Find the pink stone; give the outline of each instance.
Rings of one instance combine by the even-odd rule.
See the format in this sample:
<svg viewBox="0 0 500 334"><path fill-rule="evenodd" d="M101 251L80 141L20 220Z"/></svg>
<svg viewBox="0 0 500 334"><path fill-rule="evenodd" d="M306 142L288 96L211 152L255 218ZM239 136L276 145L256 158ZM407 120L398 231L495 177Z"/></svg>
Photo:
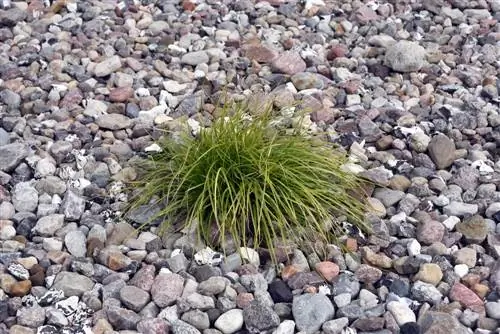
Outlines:
<svg viewBox="0 0 500 334"><path fill-rule="evenodd" d="M237 295L236 299L236 303L237 307L243 309L249 305L254 299L253 294L249 293L241 293Z"/></svg>
<svg viewBox="0 0 500 334"><path fill-rule="evenodd" d="M449 293L449 298L453 301L457 301L463 306L472 310L479 312L484 312L484 303L482 299L476 294L471 290L464 285L458 282L454 284Z"/></svg>
<svg viewBox="0 0 500 334"><path fill-rule="evenodd" d="M320 262L316 264L315 269L326 281L331 281L339 275L339 273L340 269L338 265L332 262L328 261L323 261L325 262Z"/></svg>
<svg viewBox="0 0 500 334"><path fill-rule="evenodd" d="M293 51L286 51L277 57L272 63L272 65L275 70L284 74L293 75L297 73L305 71L306 67L306 63L304 61L298 53Z"/></svg>
<svg viewBox="0 0 500 334"><path fill-rule="evenodd" d="M114 89L110 92L109 98L111 102L126 102L129 98L133 96L134 91L132 87L119 87Z"/></svg>
<svg viewBox="0 0 500 334"><path fill-rule="evenodd" d="M252 44L247 44L242 47L243 52L244 56L250 59L250 60L254 60L260 63L269 63L278 57L278 51L266 46L259 43L250 43Z"/></svg>
<svg viewBox="0 0 500 334"><path fill-rule="evenodd" d="M363 23L367 23L373 20L377 20L378 16L376 12L371 8L366 5L361 7L356 11L355 16L358 22Z"/></svg>

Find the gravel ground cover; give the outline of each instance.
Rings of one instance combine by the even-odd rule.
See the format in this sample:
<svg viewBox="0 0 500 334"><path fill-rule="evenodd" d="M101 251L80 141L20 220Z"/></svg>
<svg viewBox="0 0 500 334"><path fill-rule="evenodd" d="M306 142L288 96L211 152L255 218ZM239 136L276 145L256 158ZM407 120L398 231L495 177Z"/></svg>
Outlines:
<svg viewBox="0 0 500 334"><path fill-rule="evenodd" d="M500 22L500 0L343 1L331 0L151 0L120 2L108 0L54 1L33 0L1 3L0 24L0 333L148 333L323 333L327 334L390 333L499 333L500 321ZM213 121L214 100L224 88L235 101L271 99L278 109L300 100L300 107L311 111L306 125L312 132L327 131L329 140L342 146L353 157L347 168L373 181L367 218L375 233L366 237L352 230L344 240L349 254L330 244L324 253L314 249L290 249L279 268L270 266L263 251L249 248L223 257L194 242L188 231L158 236L155 226L134 234L135 227L147 220L152 210L138 210L123 218L121 214L128 197L123 185L137 176L129 161L158 149L154 143L165 130L178 131L187 126L194 134ZM281 121L293 125L296 116L284 108Z"/></svg>

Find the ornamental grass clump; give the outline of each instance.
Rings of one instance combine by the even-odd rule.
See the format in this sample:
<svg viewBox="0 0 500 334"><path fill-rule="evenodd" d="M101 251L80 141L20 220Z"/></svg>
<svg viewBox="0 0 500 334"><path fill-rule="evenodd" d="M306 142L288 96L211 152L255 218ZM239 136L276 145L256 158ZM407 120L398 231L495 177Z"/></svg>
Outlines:
<svg viewBox="0 0 500 334"><path fill-rule="evenodd" d="M140 164L138 181L134 183L136 194L132 199L133 207L149 204L162 207L154 218L161 217L163 230L180 221L182 229L194 227L202 241L217 249L224 250L229 235L241 247L267 248L274 261L276 242L331 241L343 233L342 227L338 217L343 217L363 231L368 230L363 222L364 210L363 196L355 195L362 181L356 176L345 171L340 167L346 162L347 156L335 150L331 144L324 142L319 143L302 130L300 126L291 131L282 131L276 127L272 107L268 106L257 113L240 104L232 104L219 109L221 116L214 120L210 127L203 129L195 136L188 132L178 136L167 135L158 143L162 150Z"/></svg>

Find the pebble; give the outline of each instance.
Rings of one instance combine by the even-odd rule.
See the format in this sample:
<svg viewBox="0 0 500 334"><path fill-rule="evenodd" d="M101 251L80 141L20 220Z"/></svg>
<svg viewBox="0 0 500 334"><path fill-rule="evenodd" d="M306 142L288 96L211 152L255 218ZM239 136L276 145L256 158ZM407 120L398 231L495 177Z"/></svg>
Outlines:
<svg viewBox="0 0 500 334"><path fill-rule="evenodd" d="M424 66L425 62L426 51L423 47L416 43L403 40L391 45L387 48L385 58L384 60L386 65L393 69L394 71L403 72L413 72L418 71Z"/></svg>
<svg viewBox="0 0 500 334"><path fill-rule="evenodd" d="M335 313L334 307L328 298L322 294L306 294L294 297L292 307L292 312L298 330L310 333L313 333L319 330L324 322L332 319Z"/></svg>
<svg viewBox="0 0 500 334"><path fill-rule="evenodd" d="M239 309L232 309L220 315L217 319L214 324L215 328L216 328L225 334L230 334L234 333L238 331L243 327L244 321L243 315L243 311Z"/></svg>

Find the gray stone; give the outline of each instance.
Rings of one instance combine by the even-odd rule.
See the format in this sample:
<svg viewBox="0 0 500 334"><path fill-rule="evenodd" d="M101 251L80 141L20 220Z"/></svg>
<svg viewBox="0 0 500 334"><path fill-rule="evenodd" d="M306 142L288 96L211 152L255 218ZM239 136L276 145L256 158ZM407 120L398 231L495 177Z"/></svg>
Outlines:
<svg viewBox="0 0 500 334"><path fill-rule="evenodd" d="M254 299L243 311L243 316L245 325L247 329L250 333L259 333L265 331L270 330L276 327L280 324L280 318L273 309L266 305Z"/></svg>
<svg viewBox="0 0 500 334"><path fill-rule="evenodd" d="M442 297L441 293L436 287L431 284L426 283L419 281L414 283L411 289L411 293L414 299L423 302L428 302L434 304L440 301Z"/></svg>
<svg viewBox="0 0 500 334"><path fill-rule="evenodd" d="M28 182L20 182L15 185L12 198L12 202L15 208L19 212L34 212L38 205L38 191Z"/></svg>
<svg viewBox="0 0 500 334"><path fill-rule="evenodd" d="M87 251L85 234L79 230L74 230L76 231L71 231L66 234L64 240L67 249L69 253L76 257L84 257Z"/></svg>
<svg viewBox="0 0 500 334"><path fill-rule="evenodd" d="M207 310L215 307L215 303L213 298L211 297L202 295L198 293L195 292L190 294L185 298L183 300L190 308L194 309Z"/></svg>
<svg viewBox="0 0 500 334"><path fill-rule="evenodd" d="M349 320L347 317L344 317L340 318L328 321L323 324L322 329L325 334L339 334L343 333L343 329L349 324Z"/></svg>
<svg viewBox="0 0 500 334"><path fill-rule="evenodd" d="M418 323L421 327L422 333L446 333L461 334L465 334L469 333L468 329L461 324L456 317L452 315L447 313L431 311L427 311L419 319Z"/></svg>
<svg viewBox="0 0 500 334"><path fill-rule="evenodd" d="M131 285L127 285L122 288L119 293L119 297L124 306L136 312L141 311L144 307L150 300L149 293L141 289Z"/></svg>
<svg viewBox="0 0 500 334"><path fill-rule="evenodd" d="M201 64L207 63L209 62L209 58L208 54L204 51L193 51L195 52L191 52L184 54L181 58L181 62L188 65L195 66Z"/></svg>
<svg viewBox="0 0 500 334"><path fill-rule="evenodd" d="M65 271L58 274L55 279L52 288L56 290L63 290L65 297L76 296L81 296L84 292L89 291L94 287L94 282L89 278L85 276L72 272L65 272Z"/></svg>
<svg viewBox="0 0 500 334"><path fill-rule="evenodd" d="M228 284L229 284L229 280L227 278L219 276L213 276L215 277L211 277L207 280L199 283L198 288L198 292L205 295L216 295L223 292Z"/></svg>
<svg viewBox="0 0 500 334"><path fill-rule="evenodd" d="M478 205L476 204L472 204L454 201L451 201L448 205L443 208L443 213L448 216L464 216L476 214L478 211Z"/></svg>
<svg viewBox="0 0 500 334"><path fill-rule="evenodd" d="M72 190L67 191L63 200L61 204L60 213L64 214L66 219L72 221L76 221L80 219L85 209L85 199L74 193Z"/></svg>
<svg viewBox="0 0 500 334"><path fill-rule="evenodd" d="M181 320L178 320L178 319L171 322L171 330L173 334L201 334L201 332L197 329L191 325Z"/></svg>
<svg viewBox="0 0 500 334"><path fill-rule="evenodd" d="M109 321L113 328L117 330L135 330L138 322L141 320L141 317L136 313L130 310L124 308L116 307L110 307L106 312Z"/></svg>
<svg viewBox="0 0 500 334"><path fill-rule="evenodd" d="M96 120L96 124L100 127L104 129L112 130L116 130L125 129L130 127L132 123L131 119L124 115L118 114L106 114L99 116Z"/></svg>
<svg viewBox="0 0 500 334"><path fill-rule="evenodd" d="M208 329L210 326L210 322L208 314L199 310L195 309L184 313L181 318L181 320L186 322L198 329L201 330Z"/></svg>
<svg viewBox="0 0 500 334"><path fill-rule="evenodd" d="M18 310L16 315L17 317L17 324L24 326L33 328L37 328L43 325L45 321L46 314L44 309L35 305L34 307L23 307L19 310Z"/></svg>
<svg viewBox="0 0 500 334"><path fill-rule="evenodd" d="M10 172L14 170L23 160L23 159L27 157L29 153L27 146L23 144L19 143L13 143L1 146L0 147L0 171L6 172Z"/></svg>
<svg viewBox="0 0 500 334"><path fill-rule="evenodd" d="M140 321L137 325L137 330L139 333L146 334L162 334L169 333L169 329L170 327L168 323L164 320L159 318L152 318L148 319L144 319Z"/></svg>
<svg viewBox="0 0 500 334"><path fill-rule="evenodd" d="M268 284L265 278L260 274L254 274L250 275L242 275L240 278L240 283L246 288L248 292L263 291L267 291L268 287Z"/></svg>
<svg viewBox="0 0 500 334"><path fill-rule="evenodd" d="M304 294L293 298L292 311L297 328L301 331L312 334L321 329L323 323L333 318L335 311L333 305L326 295L320 294Z"/></svg>
<svg viewBox="0 0 500 334"><path fill-rule="evenodd" d="M392 190L388 188L377 188L373 195L373 197L379 199L382 203L387 208L394 205L400 201L405 195L406 194L402 191L396 190Z"/></svg>
<svg viewBox="0 0 500 334"><path fill-rule="evenodd" d="M107 76L121 68L121 61L119 56L115 55L113 56L108 58L97 64L94 69L94 74L98 77L102 77Z"/></svg>
<svg viewBox="0 0 500 334"><path fill-rule="evenodd" d="M60 214L52 214L39 219L33 229L33 232L41 236L49 237L55 235L56 231L63 227L64 223L64 215Z"/></svg>
<svg viewBox="0 0 500 334"><path fill-rule="evenodd" d="M403 72L414 72L420 70L424 66L425 62L426 51L423 47L416 43L403 40L391 45L387 48L385 57L384 61L386 65L393 69L394 71Z"/></svg>
<svg viewBox="0 0 500 334"><path fill-rule="evenodd" d="M429 144L428 148L428 152L430 157L435 164L438 169L443 169L447 168L452 165L455 159L455 146L454 142L445 135L439 134L432 138Z"/></svg>

